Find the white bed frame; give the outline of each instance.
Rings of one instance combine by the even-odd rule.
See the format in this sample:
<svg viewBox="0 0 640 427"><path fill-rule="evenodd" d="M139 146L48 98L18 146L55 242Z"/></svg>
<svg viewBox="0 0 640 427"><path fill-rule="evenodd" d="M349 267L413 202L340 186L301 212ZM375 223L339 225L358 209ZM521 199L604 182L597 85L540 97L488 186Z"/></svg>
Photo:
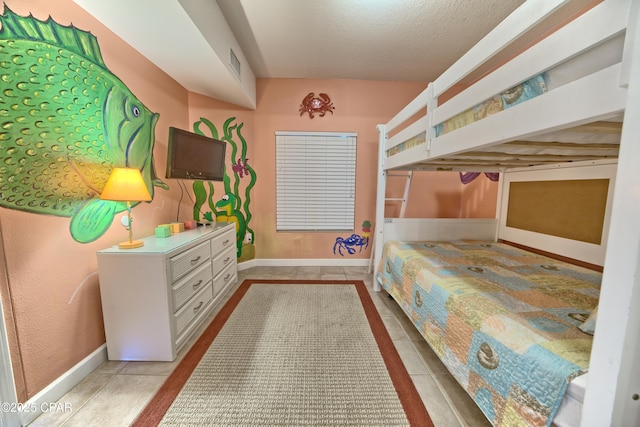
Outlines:
<svg viewBox="0 0 640 427"><path fill-rule="evenodd" d="M512 179L531 178L525 174L567 174L582 173L580 167L587 166L588 176L603 174L610 178L610 196L605 221L609 226L599 247L559 249L564 255L604 266L602 287L581 426L590 427L640 425L640 330L640 175L637 170L640 153L640 32L637 27L640 16L640 0L605 0L474 83L442 105L438 105L438 98L449 89L459 84L510 48L519 36L536 33L536 25L551 21L571 2L567 0L541 0L526 2L437 79L387 123L378 126L380 134L378 189L376 208L376 225L374 240L374 267L380 263L384 241L390 240L449 240L461 238L494 239L502 238L557 253L558 245L531 235L515 235L504 226L504 207L508 192L500 192L496 219L481 220L475 219L384 219L386 175L390 170L423 170L500 171L503 190ZM440 136L436 136L435 126L501 92L539 74L596 49L624 34L624 48L618 61L511 108ZM521 163L511 164L505 160L479 163L459 154L467 152L506 152L511 141L529 141L533 148L537 141L560 141L549 133L603 121L622 121L618 160L586 160L558 143L558 161L553 166L530 157L532 166L523 168ZM427 142L387 158L386 151L425 131ZM426 114L411 123L406 122L426 109ZM565 160L582 162L567 166Z"/></svg>

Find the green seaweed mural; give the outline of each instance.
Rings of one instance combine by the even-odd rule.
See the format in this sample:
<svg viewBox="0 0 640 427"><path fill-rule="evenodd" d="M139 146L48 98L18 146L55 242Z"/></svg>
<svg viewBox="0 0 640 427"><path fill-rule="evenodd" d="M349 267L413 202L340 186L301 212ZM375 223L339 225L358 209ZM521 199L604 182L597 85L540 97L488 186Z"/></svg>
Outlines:
<svg viewBox="0 0 640 427"><path fill-rule="evenodd" d="M232 162L233 188L231 184L231 180L226 167L223 181L224 193L215 201L215 189L212 182L194 181L193 188L195 199L193 214L196 221L201 221L200 214L205 202L211 210L203 214L204 219L211 222L214 218L218 221L235 223L236 227L237 258L242 260L255 258L254 243L254 231L248 226L252 216L250 209L250 192L256 181L256 174L249 164L246 155L247 148L246 141L241 134L243 123L233 124L235 117L231 117L224 122L223 129L223 135L219 138L217 129L211 121L201 117L194 125L194 132L202 135L206 135L200 128L202 124L210 131L208 136L227 142L231 148L230 158ZM244 203L240 194L244 186ZM234 140L239 140L240 144Z"/></svg>
<svg viewBox="0 0 640 427"><path fill-rule="evenodd" d="M24 17L15 14L6 5L0 19L2 27L0 33L0 206L31 213L70 217L70 234L76 242L87 243L95 240L107 231L117 213L126 210L124 202L102 201L99 197L113 167L131 167L140 169L152 196L155 186L168 188L156 175L153 158L154 132L158 117L140 102L120 79L111 73L104 63L96 37L73 26L63 26L49 18L42 22L31 15Z"/></svg>

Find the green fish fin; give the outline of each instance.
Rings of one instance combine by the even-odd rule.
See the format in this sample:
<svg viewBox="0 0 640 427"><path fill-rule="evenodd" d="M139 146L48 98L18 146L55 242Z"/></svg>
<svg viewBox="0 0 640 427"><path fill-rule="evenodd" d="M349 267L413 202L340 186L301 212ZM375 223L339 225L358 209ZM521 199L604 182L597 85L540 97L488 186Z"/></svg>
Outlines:
<svg viewBox="0 0 640 427"><path fill-rule="evenodd" d="M169 190L169 188L168 184L167 184L159 178L156 177L152 182L153 182L153 186L161 188L165 190Z"/></svg>
<svg viewBox="0 0 640 427"><path fill-rule="evenodd" d="M158 177L156 172L155 163L155 159L152 155L151 162L151 172L152 186L161 188L165 190L169 190L169 185L167 184ZM152 195L153 197L153 192Z"/></svg>
<svg viewBox="0 0 640 427"><path fill-rule="evenodd" d="M102 57L97 39L95 36L88 32L78 29L72 25L68 26L61 25L54 21L50 17L44 22L37 19L31 15L23 17L16 14L5 4L4 11L0 18L0 22L2 25L0 32L0 39L16 39L39 40L59 47L63 47L69 50L81 55L106 68L106 66Z"/></svg>
<svg viewBox="0 0 640 427"><path fill-rule="evenodd" d="M70 228L70 234L78 243L88 243L94 241L106 232L110 226L116 213L122 210L122 202L111 201L96 199L91 199L86 203L71 217Z"/></svg>

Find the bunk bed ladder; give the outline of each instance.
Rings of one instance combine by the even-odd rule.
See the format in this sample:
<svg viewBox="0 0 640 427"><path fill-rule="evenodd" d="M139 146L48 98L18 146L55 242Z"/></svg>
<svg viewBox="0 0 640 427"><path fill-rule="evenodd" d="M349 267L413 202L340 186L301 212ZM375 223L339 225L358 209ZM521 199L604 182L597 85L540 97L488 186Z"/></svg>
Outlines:
<svg viewBox="0 0 640 427"><path fill-rule="evenodd" d="M401 201L401 207L399 215L399 218L404 218L405 216L407 203L410 189L412 180L413 171L409 171L406 173L400 173L402 174L394 173L388 173L386 177L406 177L406 181L403 196L402 198L389 198L385 197L385 201Z"/></svg>
<svg viewBox="0 0 640 427"><path fill-rule="evenodd" d="M383 201L401 201L401 206L399 216L399 218L404 218L412 180L413 175L413 171L409 171L405 173L385 173L386 178L391 177L405 177L406 179L404 191L402 198L395 198L385 197ZM373 266L375 254L375 243L376 245L375 233L373 236L372 246L368 270L370 274L373 270ZM382 226L381 224L378 226Z"/></svg>

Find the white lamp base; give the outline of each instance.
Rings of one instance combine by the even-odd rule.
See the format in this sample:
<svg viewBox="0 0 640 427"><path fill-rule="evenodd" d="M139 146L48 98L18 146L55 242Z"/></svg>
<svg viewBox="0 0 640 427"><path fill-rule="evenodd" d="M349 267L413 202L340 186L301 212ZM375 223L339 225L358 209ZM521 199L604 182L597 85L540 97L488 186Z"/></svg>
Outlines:
<svg viewBox="0 0 640 427"><path fill-rule="evenodd" d="M131 249L140 247L144 246L144 242L140 240L135 240L133 241L128 241L118 244L119 249Z"/></svg>

